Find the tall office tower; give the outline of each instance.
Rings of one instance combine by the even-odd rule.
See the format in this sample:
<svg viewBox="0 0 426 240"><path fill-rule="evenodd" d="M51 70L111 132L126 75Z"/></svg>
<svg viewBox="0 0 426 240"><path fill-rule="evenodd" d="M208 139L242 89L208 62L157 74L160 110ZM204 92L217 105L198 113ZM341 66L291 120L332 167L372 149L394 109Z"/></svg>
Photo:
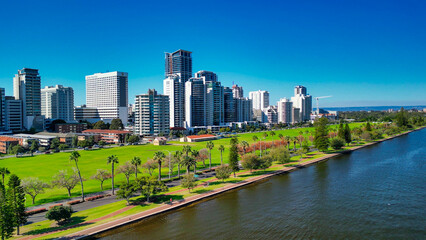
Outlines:
<svg viewBox="0 0 426 240"><path fill-rule="evenodd" d="M293 104L290 100L286 98L282 98L277 102L278 114L278 122L281 123L291 123L292 121L292 112Z"/></svg>
<svg viewBox="0 0 426 240"><path fill-rule="evenodd" d="M232 86L233 96L235 98L242 98L244 97L243 92L243 88L242 86L234 85Z"/></svg>
<svg viewBox="0 0 426 240"><path fill-rule="evenodd" d="M275 124L278 123L278 110L277 106L269 106L264 110L267 118L267 122L271 124Z"/></svg>
<svg viewBox="0 0 426 240"><path fill-rule="evenodd" d="M300 109L298 108L293 107L292 110L292 121L293 125L295 123L299 123L300 121Z"/></svg>
<svg viewBox="0 0 426 240"><path fill-rule="evenodd" d="M224 95L224 122L227 123L236 122L235 111L235 103L233 95L233 91L232 89L228 87L224 87L224 91L223 89Z"/></svg>
<svg viewBox="0 0 426 240"><path fill-rule="evenodd" d="M263 110L267 107L269 106L269 92L267 91L257 90L259 91L254 91L249 93L249 99L252 99L253 103L253 107L254 109Z"/></svg>
<svg viewBox="0 0 426 240"><path fill-rule="evenodd" d="M15 97L11 96L6 96L5 99L5 130L7 130L15 132L19 132L23 130L23 115L22 117L23 109L23 101L21 100L16 100Z"/></svg>
<svg viewBox="0 0 426 240"><path fill-rule="evenodd" d="M307 95L307 91L306 87L299 85L295 87L294 90L294 94L295 96L299 94L303 95Z"/></svg>
<svg viewBox="0 0 426 240"><path fill-rule="evenodd" d="M206 106L207 98L206 100L207 91L206 86L203 78L190 78L185 84L185 119L187 127L202 126L207 126L207 117Z"/></svg>
<svg viewBox="0 0 426 240"><path fill-rule="evenodd" d="M159 95L155 89L149 89L147 94L136 95L135 106L135 121L134 130L135 134L144 135L149 135L151 136L163 134L168 134L170 130L169 113L170 109L169 102L169 96L165 95Z"/></svg>
<svg viewBox="0 0 426 240"><path fill-rule="evenodd" d="M96 108L98 111L100 119L111 119L120 118L125 125L128 120L128 73L115 71L114 72L102 73L95 73L95 74L86 76L86 103L88 108Z"/></svg>
<svg viewBox="0 0 426 240"><path fill-rule="evenodd" d="M192 58L191 56L192 52L180 49L172 53L165 53L165 77L167 78L169 75L174 74L180 74L182 81L185 82L190 78L192 77Z"/></svg>
<svg viewBox="0 0 426 240"><path fill-rule="evenodd" d="M169 96L170 104L169 103L170 109L170 127L184 127L185 117L185 87L184 83L179 74L172 74L167 76L167 77L163 82L163 95Z"/></svg>
<svg viewBox="0 0 426 240"><path fill-rule="evenodd" d="M204 83L206 86L206 126L222 125L224 122L224 103L223 88L220 83L217 79L217 75L210 71L206 71L202 70L204 71L199 71L195 74L195 78L203 79Z"/></svg>
<svg viewBox="0 0 426 240"><path fill-rule="evenodd" d="M248 98L234 98L235 106L236 123L237 122L241 122L252 121L253 119L253 109L252 100Z"/></svg>
<svg viewBox="0 0 426 240"><path fill-rule="evenodd" d="M35 125L35 121L39 121L43 120L38 116L41 116L41 99L40 101L41 93L41 78L39 74L37 69L24 68L24 69L18 71L13 80L14 88L14 96L16 100L22 100L23 107L22 108L23 112L22 114L24 127L29 130L31 128Z"/></svg>
<svg viewBox="0 0 426 240"><path fill-rule="evenodd" d="M54 119L61 119L66 121L70 121L74 120L74 90L70 87L64 87L61 85L57 85L55 86L47 86L41 90L41 104L42 114L45 118Z"/></svg>
<svg viewBox="0 0 426 240"><path fill-rule="evenodd" d="M300 86L296 86L294 91L296 96L292 97L291 98L291 102L292 100L294 108L299 108L300 112L300 121L308 121L310 120L310 116L312 109L312 97L309 95L307 95L307 91L305 87L298 85Z"/></svg>
<svg viewBox="0 0 426 240"><path fill-rule="evenodd" d="M5 114L6 114L5 109L5 90L4 88L0 88L0 131L5 130L6 123Z"/></svg>

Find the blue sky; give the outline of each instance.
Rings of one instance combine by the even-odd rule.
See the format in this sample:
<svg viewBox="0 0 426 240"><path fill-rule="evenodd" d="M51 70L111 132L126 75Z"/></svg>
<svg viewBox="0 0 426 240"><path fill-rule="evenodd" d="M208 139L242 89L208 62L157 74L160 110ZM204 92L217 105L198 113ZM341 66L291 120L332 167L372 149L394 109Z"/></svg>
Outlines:
<svg viewBox="0 0 426 240"><path fill-rule="evenodd" d="M164 53L182 49L193 51L193 71L208 70L216 72L224 86L231 86L233 82L244 87L245 95L250 91L261 89L270 91L271 103L275 103L280 97L291 97L295 85L305 85L313 96L333 95L321 102L322 106L420 105L426 105L426 13L426 1L378 1L343 1L146 1L14 1L2 1L0 12L0 87L5 87L7 95L12 95L12 79L17 70L25 67L38 68L42 77L42 86L60 84L75 88L75 105L85 104L85 75L108 71L124 71L129 73L129 102L133 103L135 94L147 92L148 88L154 88L162 92L162 82L164 75Z"/></svg>

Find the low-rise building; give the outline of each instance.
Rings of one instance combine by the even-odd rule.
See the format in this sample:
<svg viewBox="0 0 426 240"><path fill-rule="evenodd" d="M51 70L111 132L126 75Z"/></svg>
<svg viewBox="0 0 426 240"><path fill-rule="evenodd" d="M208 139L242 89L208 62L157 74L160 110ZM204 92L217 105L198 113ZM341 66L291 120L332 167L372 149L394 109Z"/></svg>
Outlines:
<svg viewBox="0 0 426 240"><path fill-rule="evenodd" d="M167 141L167 138L163 137L156 137L153 142L153 145L158 145L156 146L161 145L166 145Z"/></svg>
<svg viewBox="0 0 426 240"><path fill-rule="evenodd" d="M101 136L99 140L105 141L107 143L111 143L116 144L125 142L126 136L131 134L132 133L128 131L118 130L96 129L87 129L82 132L82 133L92 135L97 135Z"/></svg>
<svg viewBox="0 0 426 240"><path fill-rule="evenodd" d="M198 142L205 141L216 140L217 138L217 136L210 134L204 134L202 135L194 135L182 137L180 140L180 142Z"/></svg>
<svg viewBox="0 0 426 240"><path fill-rule="evenodd" d="M62 123L60 124L56 124L55 127L55 132L60 133L80 133L88 128L86 123Z"/></svg>
<svg viewBox="0 0 426 240"><path fill-rule="evenodd" d="M17 145L19 144L19 140L18 139L6 136L0 136L0 153L2 153L6 154L10 146Z"/></svg>

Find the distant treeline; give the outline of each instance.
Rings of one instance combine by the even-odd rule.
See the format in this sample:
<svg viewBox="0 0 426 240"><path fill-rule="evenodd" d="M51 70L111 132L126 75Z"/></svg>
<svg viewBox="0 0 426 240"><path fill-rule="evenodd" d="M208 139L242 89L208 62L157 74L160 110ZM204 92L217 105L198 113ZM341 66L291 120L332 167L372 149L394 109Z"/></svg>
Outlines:
<svg viewBox="0 0 426 240"><path fill-rule="evenodd" d="M392 112L382 111L345 111L339 112L339 118L342 119L354 119L355 121L366 122L368 121L373 122L395 122L399 112L403 111L405 116L410 120L415 121L419 121L417 120L423 121L426 115L426 113L421 111L417 112L413 111L408 111L401 108L401 110Z"/></svg>

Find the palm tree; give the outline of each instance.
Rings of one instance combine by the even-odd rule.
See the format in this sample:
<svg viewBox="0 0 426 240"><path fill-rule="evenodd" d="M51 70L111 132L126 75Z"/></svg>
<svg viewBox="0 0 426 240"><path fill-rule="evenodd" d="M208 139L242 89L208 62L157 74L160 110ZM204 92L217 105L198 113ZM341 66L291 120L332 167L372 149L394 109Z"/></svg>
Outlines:
<svg viewBox="0 0 426 240"><path fill-rule="evenodd" d="M246 150L249 146L248 142L246 141L242 141L241 143L244 153L245 154L246 154Z"/></svg>
<svg viewBox="0 0 426 240"><path fill-rule="evenodd" d="M176 151L173 156L177 164L178 168L178 178L180 178L180 168L181 164L182 152L180 151Z"/></svg>
<svg viewBox="0 0 426 240"><path fill-rule="evenodd" d="M158 151L154 153L154 157L153 158L156 162L157 160L159 172L158 180L161 181L161 167L162 161L165 157L165 156L164 152L160 151Z"/></svg>
<svg viewBox="0 0 426 240"><path fill-rule="evenodd" d="M10 172L7 168L3 167L1 168L0 169L0 173L2 176L2 182L4 186L4 181L5 175L11 174L10 173Z"/></svg>
<svg viewBox="0 0 426 240"><path fill-rule="evenodd" d="M273 131L271 131L270 134L271 137L273 137L277 134Z"/></svg>
<svg viewBox="0 0 426 240"><path fill-rule="evenodd" d="M186 166L186 171L187 175L189 175L189 171L190 167L196 164L196 160L192 157L188 156L184 156L182 160L182 164L185 168Z"/></svg>
<svg viewBox="0 0 426 240"><path fill-rule="evenodd" d="M191 151L191 146L187 145L186 145L184 146L183 147L182 152L185 153L186 156L188 156Z"/></svg>
<svg viewBox="0 0 426 240"><path fill-rule="evenodd" d="M223 152L225 149L226 148L222 145L220 145L218 149L220 151L221 157L221 165L223 165Z"/></svg>
<svg viewBox="0 0 426 240"><path fill-rule="evenodd" d="M282 134L279 134L278 136L282 141L284 137Z"/></svg>
<svg viewBox="0 0 426 240"><path fill-rule="evenodd" d="M198 150L192 150L191 154L192 156L195 160L196 163L198 159L200 155L200 154ZM196 164L195 162L194 169L194 174L196 174Z"/></svg>
<svg viewBox="0 0 426 240"><path fill-rule="evenodd" d="M209 150L209 170L211 170L211 151L214 147L214 143L211 141L209 141L208 143L207 141L206 148L210 149Z"/></svg>
<svg viewBox="0 0 426 240"><path fill-rule="evenodd" d="M141 159L138 157L133 157L132 161L131 159L131 163L135 168L135 177L137 180L138 166L141 165Z"/></svg>
<svg viewBox="0 0 426 240"><path fill-rule="evenodd" d="M254 146L254 153L256 150L256 142L258 139L258 138L255 134L252 138L255 143Z"/></svg>
<svg viewBox="0 0 426 240"><path fill-rule="evenodd" d="M286 139L287 143L288 150L290 150L290 145L291 137L287 136L285 136L285 141Z"/></svg>
<svg viewBox="0 0 426 240"><path fill-rule="evenodd" d="M81 156L80 155L77 151L74 151L70 153L69 159L70 161L74 161L76 166L77 172L80 180L82 195L82 200L84 203L84 195L83 180L81 176L81 174L78 165L78 161Z"/></svg>
<svg viewBox="0 0 426 240"><path fill-rule="evenodd" d="M119 163L118 158L117 156L113 155L112 155L107 158L107 164L110 164L111 162L112 166L111 176L112 182L112 195L114 195L114 164L118 164Z"/></svg>

